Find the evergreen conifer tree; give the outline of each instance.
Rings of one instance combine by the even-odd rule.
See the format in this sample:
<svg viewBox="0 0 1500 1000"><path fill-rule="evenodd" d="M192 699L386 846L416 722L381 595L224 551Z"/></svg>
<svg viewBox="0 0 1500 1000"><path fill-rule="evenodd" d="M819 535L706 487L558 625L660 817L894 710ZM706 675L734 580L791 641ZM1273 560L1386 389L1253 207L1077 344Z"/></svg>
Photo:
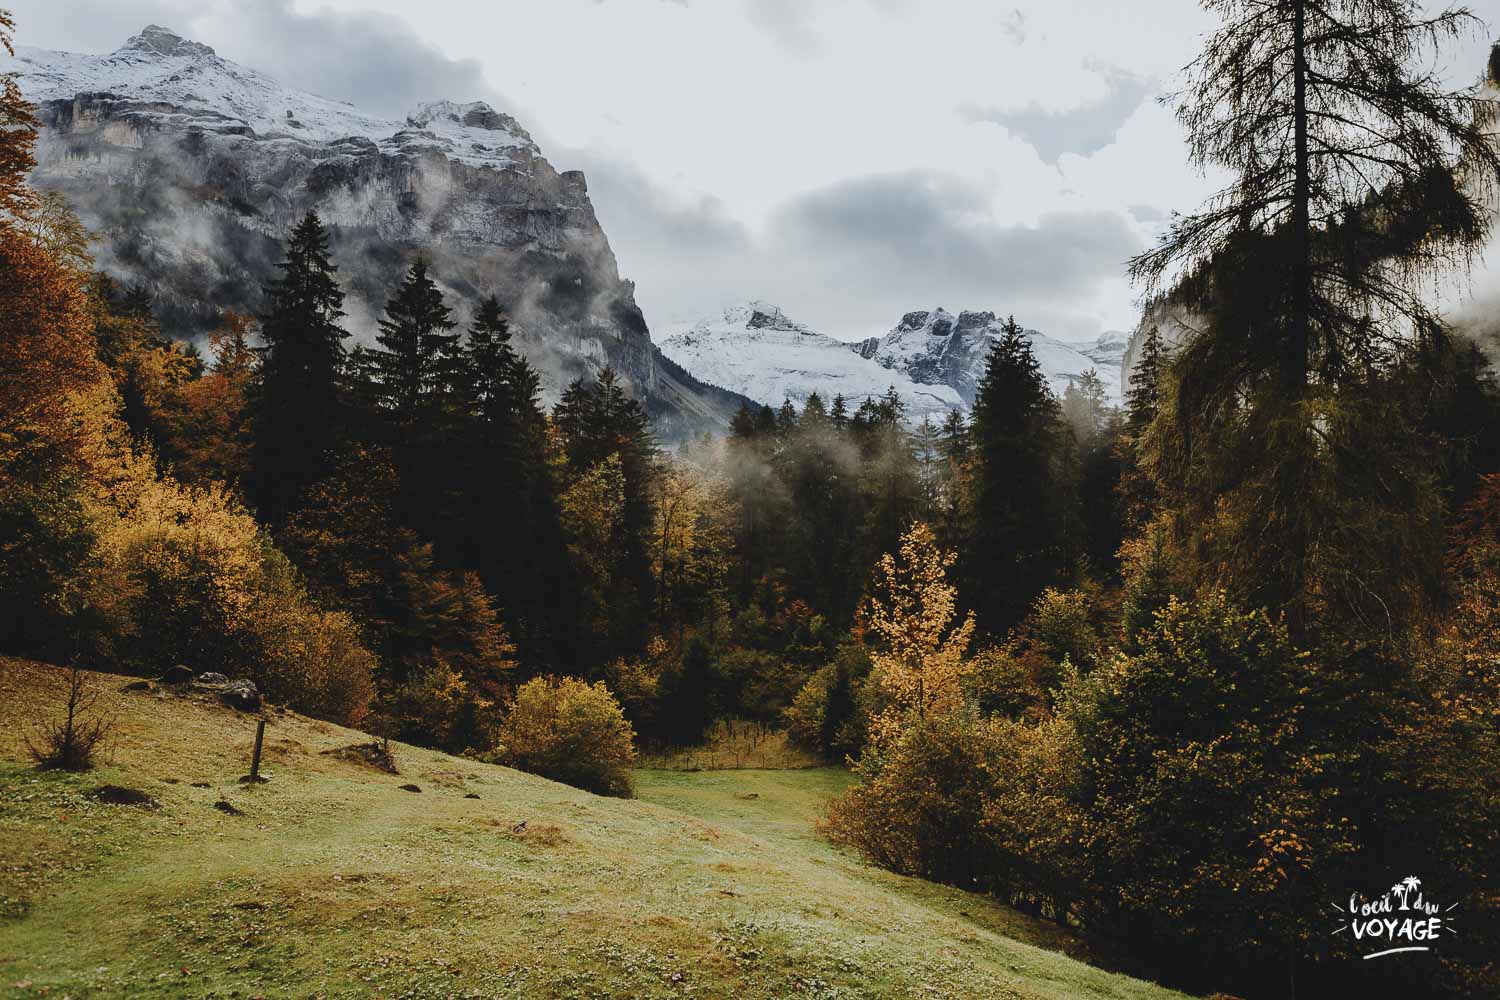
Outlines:
<svg viewBox="0 0 1500 1000"><path fill-rule="evenodd" d="M316 214L309 212L290 234L278 278L265 288L267 304L261 316L261 366L251 399L254 436L252 491L263 518L276 527L283 523L305 489L333 468L333 453L338 439L340 383L344 360L343 295L329 250L328 234Z"/></svg>
<svg viewBox="0 0 1500 1000"><path fill-rule="evenodd" d="M1023 329L1011 317L1004 324L1000 338L992 344L977 392L971 433L977 466L974 484L975 538L960 550L962 577L968 585L959 589L972 601L982 628L998 634L1017 623L1035 596L1058 578L1068 561L1069 541L1065 536L1070 501L1064 470L1068 434L1060 421L1059 409Z"/></svg>

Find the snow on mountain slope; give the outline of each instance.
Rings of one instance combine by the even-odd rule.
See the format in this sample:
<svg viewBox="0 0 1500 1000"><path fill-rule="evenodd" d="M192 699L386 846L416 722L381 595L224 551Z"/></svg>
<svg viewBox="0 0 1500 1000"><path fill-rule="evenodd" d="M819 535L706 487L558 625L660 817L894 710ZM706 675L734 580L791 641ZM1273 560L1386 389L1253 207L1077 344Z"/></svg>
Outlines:
<svg viewBox="0 0 1500 1000"><path fill-rule="evenodd" d="M281 138L321 143L350 138L370 139L386 152L418 152L425 147L470 165L502 167L538 150L528 133L511 117L494 111L482 102L463 104L445 101L422 105L403 123L365 114L349 104L290 89L255 70L222 59L208 46L182 38L161 26L149 25L112 54L96 55L18 47L15 55L23 92L31 101L70 100L79 93L103 93L161 104L154 112L164 123L240 135L248 129L261 138Z"/></svg>
<svg viewBox="0 0 1500 1000"><path fill-rule="evenodd" d="M1000 337L1001 321L991 312L962 311L957 317L943 309L908 313L888 334L849 346L854 351L888 369L904 374L917 384L948 386L960 396L966 406L972 406L991 341ZM1120 362L1126 346L1120 335L1111 333L1090 344L1067 343L1033 330L1026 330L1032 348L1053 392L1061 398L1068 385L1090 369L1096 370L1112 402L1120 400Z"/></svg>
<svg viewBox="0 0 1500 1000"><path fill-rule="evenodd" d="M1107 331L1093 341L1064 341L1067 345L1089 358L1097 364L1101 373L1106 369L1117 370L1122 368L1130 338L1130 333L1118 331Z"/></svg>
<svg viewBox="0 0 1500 1000"><path fill-rule="evenodd" d="M789 398L800 407L814 391L828 403L840 393L854 406L867 397L878 397L893 386L908 405L908 415L916 420L928 414L938 421L948 410L964 408L964 402L950 385L917 383L898 370L884 367L852 350L849 343L821 334L788 319L779 308L760 301L726 309L723 315L680 326L657 343L664 354L702 380L742 394L772 407Z"/></svg>

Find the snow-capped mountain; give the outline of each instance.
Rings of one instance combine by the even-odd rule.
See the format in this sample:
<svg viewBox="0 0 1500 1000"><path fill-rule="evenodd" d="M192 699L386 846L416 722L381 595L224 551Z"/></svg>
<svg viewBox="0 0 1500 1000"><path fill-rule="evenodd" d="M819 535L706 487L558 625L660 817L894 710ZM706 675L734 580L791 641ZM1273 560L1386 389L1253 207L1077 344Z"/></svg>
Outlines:
<svg viewBox="0 0 1500 1000"><path fill-rule="evenodd" d="M385 301L416 252L425 255L461 321L480 297L495 293L511 314L518 345L541 371L549 401L573 378L612 364L645 401L665 437L725 424L740 401L663 362L595 215L582 173L555 171L518 121L481 103L438 102L422 105L401 121L368 114L348 104L292 89L159 26L149 26L107 56L18 48L15 67L23 93L37 104L42 127L33 184L63 194L100 241L94 248L100 266L126 283L143 283L154 292L154 310L171 336L195 337L215 325L224 308L257 309L287 232L310 209L327 224L347 295L348 328L357 336L371 336Z"/></svg>
<svg viewBox="0 0 1500 1000"><path fill-rule="evenodd" d="M915 420L930 414L937 420L950 409L962 409L965 403L949 385L918 383L900 371L886 368L851 349L853 345L819 333L788 319L780 308L760 301L728 308L723 314L676 327L658 343L663 353L701 379L742 394L766 405L776 406L789 397L800 408L814 391L828 402L841 393L853 406L867 397L880 397L894 385Z"/></svg>
<svg viewBox="0 0 1500 1000"><path fill-rule="evenodd" d="M838 393L853 401L884 394L892 385L905 401L912 419L971 408L991 340L999 336L1000 322L990 312L964 312L955 317L944 310L908 313L888 334L858 342L840 341L792 321L775 305L753 302L726 309L724 314L673 327L659 342L662 353L700 378L774 407L787 397L800 406L813 391L829 401ZM1124 334L1111 333L1085 344L1068 344L1032 330L1026 333L1054 392L1060 396L1069 384L1091 368L1097 372L1111 401L1119 402L1121 362L1128 342Z"/></svg>
<svg viewBox="0 0 1500 1000"><path fill-rule="evenodd" d="M908 313L889 333L854 344L851 348L885 368L907 375L912 381L929 386L942 385L954 389L967 408L973 404L991 341L999 337L1002 323L993 312L963 311L956 317L942 308ZM1067 343L1033 330L1024 331L1053 392L1061 397L1067 386L1091 369L1096 371L1111 401L1119 402L1121 361L1125 348L1125 337L1111 332L1088 344Z"/></svg>
<svg viewBox="0 0 1500 1000"><path fill-rule="evenodd" d="M1100 372L1107 369L1111 371L1122 371L1129 344L1131 334L1121 331L1107 331L1093 341L1084 342L1070 341L1063 342L1096 363Z"/></svg>

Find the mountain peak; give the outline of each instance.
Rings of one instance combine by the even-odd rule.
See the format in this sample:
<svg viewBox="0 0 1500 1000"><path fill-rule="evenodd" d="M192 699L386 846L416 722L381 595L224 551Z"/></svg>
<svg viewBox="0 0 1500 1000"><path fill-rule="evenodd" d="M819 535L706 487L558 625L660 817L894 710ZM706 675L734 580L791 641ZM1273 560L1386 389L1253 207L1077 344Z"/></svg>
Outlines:
<svg viewBox="0 0 1500 1000"><path fill-rule="evenodd" d="M118 51L122 53L129 52L161 57L210 57L216 54L210 46L185 39L170 29L151 23L129 39Z"/></svg>
<svg viewBox="0 0 1500 1000"><path fill-rule="evenodd" d="M793 323L778 306L764 301L752 300L728 307L724 311L724 321L732 325L742 325L749 330L766 329L796 331L805 330L800 324Z"/></svg>
<svg viewBox="0 0 1500 1000"><path fill-rule="evenodd" d="M423 103L406 119L408 124L417 127L425 127L436 121L447 121L464 127L490 131L506 132L529 140L529 136L513 117L495 110L488 103L481 101L462 103L446 100Z"/></svg>

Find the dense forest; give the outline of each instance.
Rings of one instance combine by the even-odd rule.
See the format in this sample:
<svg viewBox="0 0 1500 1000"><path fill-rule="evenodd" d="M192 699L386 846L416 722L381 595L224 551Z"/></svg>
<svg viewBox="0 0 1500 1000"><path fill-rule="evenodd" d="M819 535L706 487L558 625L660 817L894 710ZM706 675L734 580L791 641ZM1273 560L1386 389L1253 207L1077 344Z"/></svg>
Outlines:
<svg viewBox="0 0 1500 1000"><path fill-rule="evenodd" d="M1158 305L1202 317L1201 332L1180 344L1147 330L1121 411L1088 376L1055 398L1015 320L992 346L972 415L913 424L896 395L742 408L726 434L663 446L642 407L609 368L572 384L550 410L495 298L455 307L419 257L389 296L374 342L357 344L344 323L339 263L315 214L290 231L258 316L228 310L207 345L173 341L153 317L151 286L120 287L93 266L89 236L61 201L28 188L36 121L8 79L0 114L0 653L152 676L175 664L250 678L277 703L410 742L515 764L604 792L627 794L634 746L692 746L719 720L758 720L858 774L861 783L831 806L825 832L894 870L991 893L1115 948L1128 968L1190 988L1269 996L1406 987L1479 997L1500 989L1500 398L1490 361L1433 310L1427 290L1470 264L1488 236L1500 161L1483 101L1439 89L1421 60L1473 20L1464 10L1426 16L1405 0L1220 0L1224 26L1192 68L1178 108L1193 156L1235 180L1131 266ZM1329 904L1415 872L1437 899L1462 901L1462 932L1428 965L1365 969L1330 932Z"/></svg>

